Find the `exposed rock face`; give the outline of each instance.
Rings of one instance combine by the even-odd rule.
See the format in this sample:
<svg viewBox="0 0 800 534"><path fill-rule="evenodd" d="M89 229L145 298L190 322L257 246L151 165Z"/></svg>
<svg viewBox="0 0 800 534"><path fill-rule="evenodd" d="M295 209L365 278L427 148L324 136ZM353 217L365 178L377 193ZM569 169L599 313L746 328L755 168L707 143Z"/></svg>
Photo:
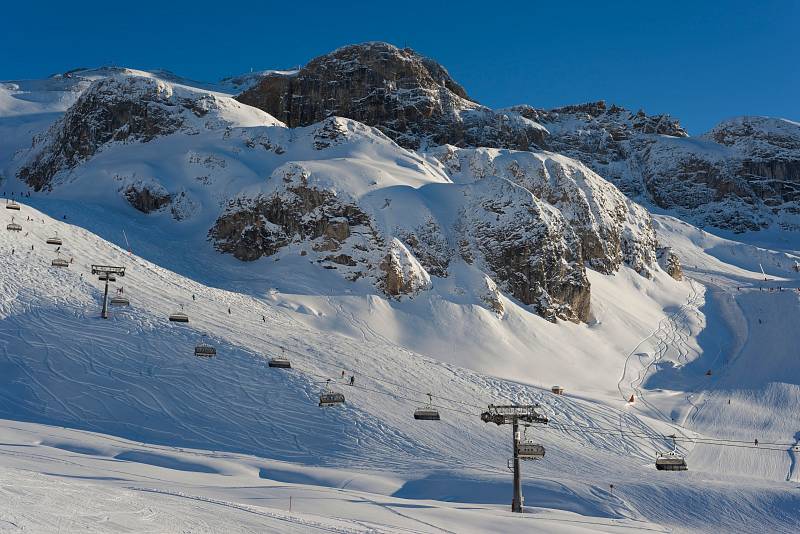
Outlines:
<svg viewBox="0 0 800 534"><path fill-rule="evenodd" d="M560 318L576 322L588 320L591 288L585 273L579 239L558 211L535 198L530 192L503 179L489 179L477 183L470 189L458 219L460 254L467 263L475 262L498 281L500 285L525 304L530 305L541 315L550 320Z"/></svg>
<svg viewBox="0 0 800 534"><path fill-rule="evenodd" d="M776 223L785 228L800 228L800 125L791 121L758 117L744 117L725 121L700 138L689 138L678 122L665 115L651 116L598 102L547 111L521 106L511 110L546 126L550 134L547 140L549 148L581 161L633 198L654 203L702 226L707 225L736 231L757 230Z"/></svg>
<svg viewBox="0 0 800 534"><path fill-rule="evenodd" d="M132 184L127 186L123 194L130 204L138 210L144 213L148 213L159 210L170 203L172 197L162 188L155 188L146 184Z"/></svg>
<svg viewBox="0 0 800 534"><path fill-rule="evenodd" d="M372 227L370 217L354 204L344 202L337 198L334 192L317 189L308 185L308 172L299 165L291 164L276 171L272 179L279 177L286 186L283 190L268 197L240 198L230 201L225 212L216 222L209 234L219 251L231 253L239 259L249 261L274 254L280 249L293 242L308 242L314 251L322 253L320 263L333 263L350 266L360 263L369 267L367 259L358 254L358 260L347 254L332 254L341 250L354 231L357 235L356 242L350 244L354 251L360 252L382 248L385 244Z"/></svg>
<svg viewBox="0 0 800 534"><path fill-rule="evenodd" d="M59 170L70 169L91 156L105 144L115 141L148 141L157 136L173 133L182 127L184 119L171 108L177 105L200 115L207 111L208 101L179 101L173 98L171 86L155 79L134 77L101 79L87 89L61 120L54 125L46 138L47 143L42 146L19 171L18 176L38 191L50 187L52 178Z"/></svg>
<svg viewBox="0 0 800 534"><path fill-rule="evenodd" d="M190 135L196 134L200 128L224 128L227 122L220 118L219 110L232 106L211 93L181 89L161 79L140 75L116 75L94 81L82 94L61 119L57 121L41 139L36 139L26 161L21 166L16 175L35 190L51 189L55 175L72 169L112 143L150 142L154 139L181 131ZM242 106L231 99L223 99L238 106Z"/></svg>
<svg viewBox="0 0 800 534"><path fill-rule="evenodd" d="M237 97L242 102L261 109L293 126L310 125L331 116L347 117L376 127L402 146L416 149L428 145L486 146L522 149L543 145L546 132L540 125L515 113L497 113L470 100L463 88L455 82L441 65L408 49L399 49L387 43L368 43L344 47L312 60L298 72L266 74L259 83Z"/></svg>
<svg viewBox="0 0 800 534"><path fill-rule="evenodd" d="M662 247L657 250L658 260L661 267L668 274L677 281L681 281L683 278L682 266L679 258L670 247Z"/></svg>
<svg viewBox="0 0 800 534"><path fill-rule="evenodd" d="M555 154L540 152L525 152L490 149L458 149L450 146L440 148L430 153L444 164L456 182L469 182L491 176L503 177L526 189L536 197L559 209L580 240L582 256L587 266L607 274L617 271L623 262L645 275L655 263L655 236L650 215L645 209L626 198L621 192L581 163Z"/></svg>

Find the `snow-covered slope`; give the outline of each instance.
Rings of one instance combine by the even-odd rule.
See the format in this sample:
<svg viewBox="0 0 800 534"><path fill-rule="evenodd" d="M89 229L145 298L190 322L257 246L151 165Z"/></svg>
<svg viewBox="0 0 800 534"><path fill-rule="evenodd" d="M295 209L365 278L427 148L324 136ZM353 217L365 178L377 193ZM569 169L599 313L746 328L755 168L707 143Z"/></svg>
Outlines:
<svg viewBox="0 0 800 534"><path fill-rule="evenodd" d="M678 285L661 272L647 280L625 267L615 276L589 272L596 291L593 325L550 324L509 302L502 320L480 307L458 306L431 298L394 305L383 297L290 294L274 290L255 296L202 285L123 251L86 231L23 205L20 212L4 211L22 223L23 231L0 233L3 302L0 335L2 378L0 417L37 424L4 431L3 449L14 459L7 467L31 469L30 453L50 475L88 477L116 488L148 488L254 508L274 518L275 507L263 501L279 497L273 481L294 483L300 503L314 486L346 486L368 502L381 500L394 511L419 506L402 499L426 499L501 505L506 502L510 484L504 466L508 430L480 422L479 411L488 403L537 401L551 418L551 426L532 430L548 449L547 460L526 467L526 505L582 514L571 519L553 512L532 515L531 529L557 531L559 521L574 521L606 532L612 523L644 528L643 519L674 527L727 529L767 524L771 530L788 532L798 501L771 473L792 463L785 450L743 450L734 457L759 460L735 471L743 478L730 478L701 454L707 443L680 442L692 452L690 473L662 475L652 468L652 453L669 446L661 436L673 432L692 440L702 419L671 422L649 406L666 409L658 391L645 390L659 375L634 385L645 404L626 405L616 387L628 353L664 318L665 339L680 337L681 317L700 312L697 284ZM111 320L99 319L100 285L89 275L89 263L126 265L126 276L118 280L133 306L113 309ZM434 502L434 516L410 512L417 529L485 530L485 516L471 527L464 513ZM325 519L292 515L292 521L375 520L391 532L404 526L367 507L324 509ZM315 396L328 377L347 397L346 408L325 411L316 406ZM430 390L444 417L438 426L421 425L410 414ZM719 501L748 512L745 522L721 512L709 518L693 504L702 496L707 507ZM44 245L44 238L57 234L64 240L60 256L74 260L67 269L50 267L55 248ZM264 359L283 350L292 358L293 371L269 370ZM204 340L217 346L218 358L200 361L191 354L194 345ZM165 319L182 303L191 323L179 327ZM556 381L567 387L568 396L554 396L545 388ZM702 337L690 333L684 342L704 353ZM218 281L235 280L239 266L232 263ZM766 442L784 442L786 431L774 428ZM54 432L50 425L87 430L89 434ZM321 509L303 504L296 512L320 514ZM341 380L341 371L356 377L354 387ZM242 287L255 288L266 282L253 277ZM687 405L683 396L667 395L676 406ZM681 504L678 510L655 505L663 501ZM135 227L128 228L131 239L143 241ZM700 363L686 368L701 378ZM109 442L105 434L134 441ZM23 448L32 438L38 453ZM299 273L301 261L284 267ZM237 475L239 484L217 479ZM679 311L665 320L663 309ZM66 221L80 219L70 210ZM244 494L233 487L252 487ZM75 492L101 491L75 487ZM641 344L632 352L647 353Z"/></svg>

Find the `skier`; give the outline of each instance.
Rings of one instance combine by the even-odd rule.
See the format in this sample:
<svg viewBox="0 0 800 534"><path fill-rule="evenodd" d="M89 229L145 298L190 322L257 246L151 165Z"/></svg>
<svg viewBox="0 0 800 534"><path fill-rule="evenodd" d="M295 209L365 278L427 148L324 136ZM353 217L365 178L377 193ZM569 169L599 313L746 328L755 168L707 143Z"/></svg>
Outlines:
<svg viewBox="0 0 800 534"><path fill-rule="evenodd" d="M12 250L11 254L14 255L15 250L13 247Z"/></svg>
<svg viewBox="0 0 800 534"><path fill-rule="evenodd" d="M228 312L230 316L231 313L231 309L232 308L228 307Z"/></svg>
<svg viewBox="0 0 800 534"><path fill-rule="evenodd" d="M345 372L346 371L342 370L341 375L342 378L346 377L345 376Z"/></svg>
<svg viewBox="0 0 800 534"><path fill-rule="evenodd" d="M192 298L194 302L196 300L195 295L196 294L192 294Z"/></svg>
<svg viewBox="0 0 800 534"><path fill-rule="evenodd" d="M754 442L755 446L758 447L759 443L758 439L755 439Z"/></svg>
<svg viewBox="0 0 800 534"><path fill-rule="evenodd" d="M262 315L262 322L264 323L266 322L265 317L266 316Z"/></svg>
<svg viewBox="0 0 800 534"><path fill-rule="evenodd" d="M354 385L354 375L351 375L349 385L352 386Z"/></svg>

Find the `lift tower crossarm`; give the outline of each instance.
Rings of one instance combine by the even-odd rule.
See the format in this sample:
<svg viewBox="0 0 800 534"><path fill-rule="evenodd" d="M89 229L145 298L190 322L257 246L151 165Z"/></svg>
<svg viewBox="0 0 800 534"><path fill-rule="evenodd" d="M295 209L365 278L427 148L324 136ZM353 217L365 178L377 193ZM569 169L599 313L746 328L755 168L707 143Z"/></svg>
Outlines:
<svg viewBox="0 0 800 534"><path fill-rule="evenodd" d="M512 503L512 512L522 513L524 500L521 487L521 473L519 451L519 424L548 423L548 419L546 415L538 411L539 404L532 405L489 405L487 410L481 414L481 420L487 423L494 423L498 425L511 424L513 441L513 469L514 475L513 479L514 485Z"/></svg>

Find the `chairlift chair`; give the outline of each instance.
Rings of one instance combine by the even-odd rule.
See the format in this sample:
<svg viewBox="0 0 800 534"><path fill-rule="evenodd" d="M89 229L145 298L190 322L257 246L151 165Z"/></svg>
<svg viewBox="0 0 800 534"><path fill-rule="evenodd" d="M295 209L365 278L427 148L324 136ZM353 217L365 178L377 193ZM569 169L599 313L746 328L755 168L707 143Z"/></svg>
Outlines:
<svg viewBox="0 0 800 534"><path fill-rule="evenodd" d="M131 303L128 298L119 293L110 299L110 304L116 306L127 306Z"/></svg>
<svg viewBox="0 0 800 534"><path fill-rule="evenodd" d="M183 312L183 305L180 306L180 311L175 312L169 315L169 321L174 322L189 323L189 318L187 314Z"/></svg>
<svg viewBox="0 0 800 534"><path fill-rule="evenodd" d="M69 263L66 259L60 257L54 258L51 263L51 266L56 267L62 268L69 267Z"/></svg>
<svg viewBox="0 0 800 534"><path fill-rule="evenodd" d="M536 443L529 439L525 439L519 443L517 449L519 458L523 460L539 460L544 458L545 454L545 449L543 445Z"/></svg>
<svg viewBox="0 0 800 534"><path fill-rule="evenodd" d="M216 356L216 349L212 346L203 342L195 346L194 353L195 356L200 357L210 358Z"/></svg>
<svg viewBox="0 0 800 534"><path fill-rule="evenodd" d="M516 446L518 458L522 460L540 460L544 458L545 454L545 449L543 445L536 443L531 439L527 438L527 426L525 426L523 435L520 440L519 434L516 435L517 441Z"/></svg>
<svg viewBox="0 0 800 534"><path fill-rule="evenodd" d="M104 281L115 282L116 278L114 274L108 273L103 273L98 276L99 281Z"/></svg>
<svg viewBox="0 0 800 534"><path fill-rule="evenodd" d="M46 240L46 244L52 245L56 245L60 246L63 245L62 239L55 235L55 236L47 238Z"/></svg>
<svg viewBox="0 0 800 534"><path fill-rule="evenodd" d="M22 230L22 226L14 221L14 219L12 216L12 222L8 224L7 225L7 230L10 231L20 231Z"/></svg>
<svg viewBox="0 0 800 534"><path fill-rule="evenodd" d="M339 405L345 403L345 397L342 393L333 391L330 387L331 380L329 378L326 383L326 386L320 394L319 401L319 407L326 407Z"/></svg>
<svg viewBox="0 0 800 534"><path fill-rule="evenodd" d="M440 421L440 415L437 409L434 408L432 404L432 396L430 393L428 394L429 400L428 404L422 407L417 408L414 413L414 420L425 420Z"/></svg>
<svg viewBox="0 0 800 534"><path fill-rule="evenodd" d="M685 471L689 469L684 455L680 454L677 449L677 445L675 442L676 437L672 434L673 444L673 450L666 452L659 452L656 456L655 466L657 470L680 471Z"/></svg>
<svg viewBox="0 0 800 534"><path fill-rule="evenodd" d="M291 364L289 359L285 357L284 349L282 349L282 353L280 356L272 357L268 362L268 366L271 368L287 369L291 368Z"/></svg>
<svg viewBox="0 0 800 534"><path fill-rule="evenodd" d="M659 452L656 457L655 465L657 470L680 471L684 471L689 470L684 456L674 450L673 451L663 452L664 453Z"/></svg>
<svg viewBox="0 0 800 534"><path fill-rule="evenodd" d="M12 199L12 201L6 204L6 209L19 211L20 209L20 205L14 201Z"/></svg>

